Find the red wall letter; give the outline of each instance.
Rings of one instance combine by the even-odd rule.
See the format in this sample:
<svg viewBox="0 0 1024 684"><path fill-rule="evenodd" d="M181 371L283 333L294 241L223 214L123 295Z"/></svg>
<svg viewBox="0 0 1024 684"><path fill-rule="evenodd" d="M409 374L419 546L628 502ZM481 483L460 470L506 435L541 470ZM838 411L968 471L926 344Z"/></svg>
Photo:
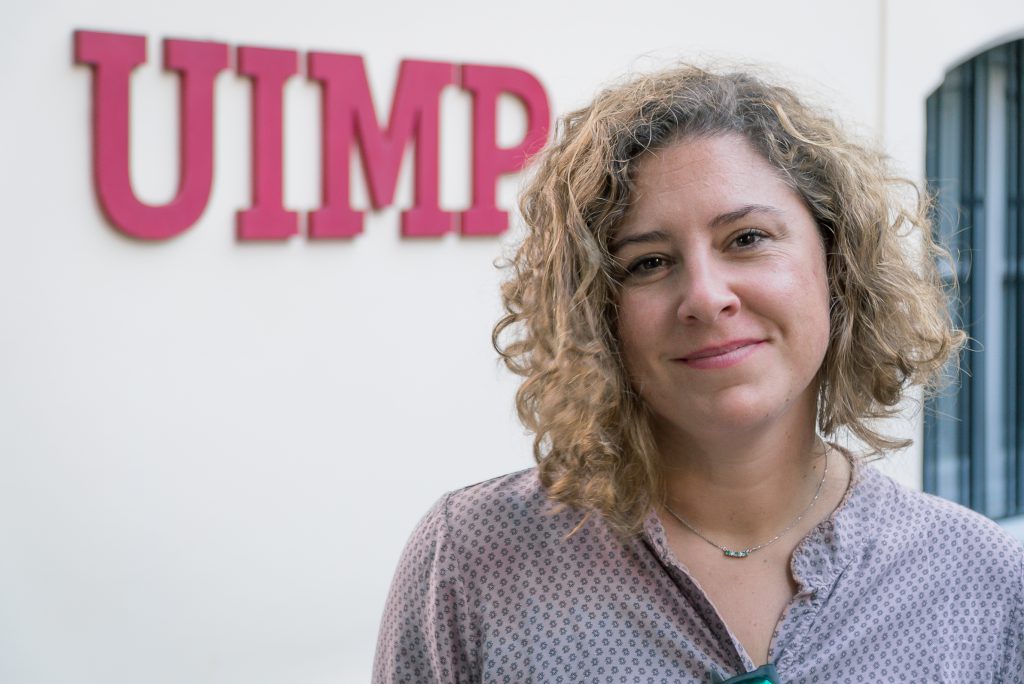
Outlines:
<svg viewBox="0 0 1024 684"><path fill-rule="evenodd" d="M550 117L549 104L543 87L535 77L523 70L503 67L464 65L462 69L462 86L473 93L473 203L471 208L462 214L462 234L487 235L499 234L508 228L508 214L496 207L496 185L499 176L520 170L530 155L538 151L546 141ZM497 98L503 91L516 96L525 104L528 124L525 136L519 144L510 148L499 148L497 142Z"/></svg>
<svg viewBox="0 0 1024 684"><path fill-rule="evenodd" d="M253 172L252 179L253 207L238 213L237 231L239 239L285 239L298 233L298 213L284 210L282 193L283 189L282 133L283 123L283 88L287 79L298 72L298 55L297 51L246 47L240 47L237 52L238 72L252 78L252 156Z"/></svg>
<svg viewBox="0 0 1024 684"><path fill-rule="evenodd" d="M456 82L456 66L447 63L406 60L402 62L386 132L378 124L362 60L360 56L314 52L309 55L308 76L323 83L323 207L310 215L309 234L311 238L350 237L362 231L362 215L351 208L349 197L349 165L352 142L357 138L373 206L380 208L392 203L404 149L410 137L415 135L415 199L413 208L402 213L402 233L407 236L438 236L452 229L455 215L439 208L439 112L441 91L445 86Z"/></svg>
<svg viewBox="0 0 1024 684"><path fill-rule="evenodd" d="M182 232L198 221L208 201L212 180L213 85L215 76L229 65L228 47L220 43L173 40L164 41L164 68L181 72L179 186L175 198L164 206L145 205L136 198L131 187L129 164L129 83L131 71L145 60L146 37L85 31L75 31L75 62L93 65L93 161L95 182L101 207L115 227L130 236L149 240L170 238Z"/></svg>

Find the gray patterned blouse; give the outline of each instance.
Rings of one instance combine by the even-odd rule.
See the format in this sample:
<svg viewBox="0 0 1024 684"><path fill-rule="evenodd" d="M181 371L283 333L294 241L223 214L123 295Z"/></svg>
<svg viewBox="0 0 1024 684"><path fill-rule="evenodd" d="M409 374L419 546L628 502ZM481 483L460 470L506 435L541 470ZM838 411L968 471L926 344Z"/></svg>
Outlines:
<svg viewBox="0 0 1024 684"><path fill-rule="evenodd" d="M663 528L652 512L641 535L623 542L597 518L567 539L581 515L570 510L552 514L534 468L461 489L444 496L417 527L399 563L381 624L373 677L374 683L571 683L672 684L719 681L755 667L702 591L669 550ZM989 520L952 503L905 488L870 467L857 464L845 498L836 511L805 538L794 553L792 566L799 589L776 627L768 654L783 682L891 682L1024 683L1024 548Z"/></svg>

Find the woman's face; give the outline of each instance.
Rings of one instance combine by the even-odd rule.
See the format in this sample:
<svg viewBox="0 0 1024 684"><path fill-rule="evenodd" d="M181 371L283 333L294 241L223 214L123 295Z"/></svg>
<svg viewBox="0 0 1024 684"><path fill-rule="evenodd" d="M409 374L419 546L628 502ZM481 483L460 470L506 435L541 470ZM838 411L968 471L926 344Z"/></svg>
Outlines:
<svg viewBox="0 0 1024 684"><path fill-rule="evenodd" d="M816 223L800 197L784 182L778 172L738 134L683 140L642 160L637 171L635 202L612 242L611 251L626 271L619 300L618 337L631 383L656 416L655 429L673 429L691 438L705 438L776 425L787 416L813 424L817 397L817 377L829 340L829 299L824 251Z"/></svg>

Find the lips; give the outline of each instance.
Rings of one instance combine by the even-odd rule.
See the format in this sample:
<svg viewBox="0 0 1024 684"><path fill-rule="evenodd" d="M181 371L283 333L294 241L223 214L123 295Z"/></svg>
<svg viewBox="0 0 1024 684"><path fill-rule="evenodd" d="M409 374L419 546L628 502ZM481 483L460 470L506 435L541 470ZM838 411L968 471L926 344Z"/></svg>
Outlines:
<svg viewBox="0 0 1024 684"><path fill-rule="evenodd" d="M691 361L725 355L738 349L761 343L764 340L756 339L739 340L731 341L721 345L705 347L678 358L682 361Z"/></svg>
<svg viewBox="0 0 1024 684"><path fill-rule="evenodd" d="M762 339L744 339L730 341L726 343L702 348L689 353L685 356L673 360L691 369L704 370L714 370L727 368L741 363L756 352L765 344L766 340Z"/></svg>

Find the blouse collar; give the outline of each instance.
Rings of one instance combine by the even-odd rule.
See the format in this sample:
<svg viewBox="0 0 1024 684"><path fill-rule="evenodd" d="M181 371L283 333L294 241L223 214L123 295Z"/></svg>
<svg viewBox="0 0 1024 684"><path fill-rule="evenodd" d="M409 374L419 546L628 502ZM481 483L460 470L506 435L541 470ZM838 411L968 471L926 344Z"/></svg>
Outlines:
<svg viewBox="0 0 1024 684"><path fill-rule="evenodd" d="M811 530L797 546L792 556L791 565L795 579L803 592L815 593L829 590L848 565L860 555L876 534L878 524L875 513L879 508L879 498L885 489L872 485L882 475L842 447L834 447L837 452L845 456L851 464L850 480L843 498L830 516ZM664 528L653 506L644 521L642 535L665 564L684 567L670 550Z"/></svg>

